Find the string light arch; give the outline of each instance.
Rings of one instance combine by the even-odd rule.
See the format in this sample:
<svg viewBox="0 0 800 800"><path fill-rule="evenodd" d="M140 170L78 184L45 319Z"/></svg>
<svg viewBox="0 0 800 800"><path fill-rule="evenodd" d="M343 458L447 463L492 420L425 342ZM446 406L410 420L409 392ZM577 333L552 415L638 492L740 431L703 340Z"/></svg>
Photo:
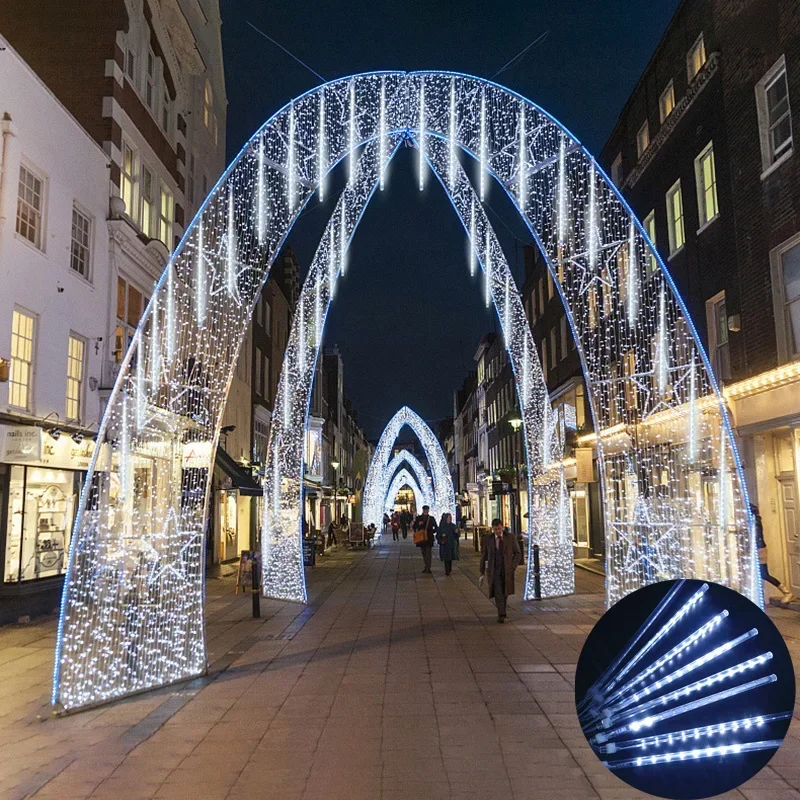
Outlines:
<svg viewBox="0 0 800 800"><path fill-rule="evenodd" d="M395 454L391 459L384 472L384 478L387 486L403 467L414 476L420 491L421 504L417 503L418 510L426 504L432 507L434 500L433 484L430 476L420 461L408 449L403 449ZM392 507L394 495L387 491L383 505L383 512L387 511ZM366 502L362 497L362 516ZM378 528L379 523L375 523Z"/></svg>
<svg viewBox="0 0 800 800"><path fill-rule="evenodd" d="M461 153L479 161L479 204L493 179L511 197L542 253L564 305L582 363L595 431L607 550L607 599L611 603L643 584L670 577L694 577L720 581L763 603L743 474L727 414L705 352L664 264L626 202L577 139L538 106L501 86L472 76L442 72L376 72L347 77L320 86L285 105L249 140L211 191L170 258L122 363L104 415L76 517L58 627L52 701L66 709L83 707L203 674L207 664L204 630L204 541L213 459L232 374L256 299L293 223L315 191L325 197L328 173L345 160L349 191L371 193L376 185L366 174L357 180L357 165L368 151L382 188L390 155L403 139L414 138L419 148L419 183L423 187L435 162L450 193ZM277 598L306 599L296 516L302 496L294 473L275 470L276 458L267 466L264 529L265 592ZM293 417L300 432L308 409L289 402L320 342L298 348L275 412ZM328 274L345 269L347 245L364 202L340 207L340 233L331 239L340 257ZM306 342L320 336L324 320L302 303L298 310ZM494 244L490 241L483 266L490 301L500 297L493 270ZM302 437L275 443L302 464ZM541 476L551 486L546 453L539 474L530 466L528 481L535 491ZM320 315L329 286L318 272ZM551 429L539 421L543 438Z"/></svg>
<svg viewBox="0 0 800 800"><path fill-rule="evenodd" d="M384 499L384 506L388 508L392 507L399 492L404 488L409 488L413 493L417 510L420 511L423 505L430 502L425 496L417 480L416 476L409 472L408 469L403 468L396 474L389 484Z"/></svg>

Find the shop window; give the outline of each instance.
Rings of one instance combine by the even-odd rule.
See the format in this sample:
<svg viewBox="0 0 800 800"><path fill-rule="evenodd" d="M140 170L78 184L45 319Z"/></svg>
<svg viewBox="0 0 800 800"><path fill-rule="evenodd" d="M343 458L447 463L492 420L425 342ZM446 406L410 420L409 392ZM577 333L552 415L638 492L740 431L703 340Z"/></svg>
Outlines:
<svg viewBox="0 0 800 800"><path fill-rule="evenodd" d="M695 41L687 55L687 75L689 83L693 80L700 71L706 62L706 53L703 35L702 32Z"/></svg>
<svg viewBox="0 0 800 800"><path fill-rule="evenodd" d="M39 249L43 249L42 241L43 213L43 197L44 179L26 166L22 164L19 174L18 197L16 219L16 233Z"/></svg>
<svg viewBox="0 0 800 800"><path fill-rule="evenodd" d="M115 333L114 359L117 364L121 363L138 325L142 315L150 299L145 296L136 288L122 278L118 277L117 286L117 317Z"/></svg>
<svg viewBox="0 0 800 800"><path fill-rule="evenodd" d="M648 147L650 142L649 133L649 124L646 120L642 125L637 133L636 141L637 143L637 155L640 159Z"/></svg>
<svg viewBox="0 0 800 800"><path fill-rule="evenodd" d="M13 465L10 470L6 545L4 557L4 582L15 583L62 575L66 569L70 534L77 504L81 473L75 471Z"/></svg>
<svg viewBox="0 0 800 800"><path fill-rule="evenodd" d="M678 179L666 194L666 204L668 223L669 251L671 256L678 252L685 244L684 215L682 197L681 183Z"/></svg>
<svg viewBox="0 0 800 800"><path fill-rule="evenodd" d="M724 290L706 302L706 309L709 344L709 352L714 372L718 380L730 379L730 362L727 315L725 294Z"/></svg>
<svg viewBox="0 0 800 800"><path fill-rule="evenodd" d="M18 309L14 309L12 319L11 354L9 385L9 406L24 410L29 410L33 375L34 340L36 325L36 320L34 316Z"/></svg>
<svg viewBox="0 0 800 800"><path fill-rule="evenodd" d="M70 264L71 269L85 278L90 278L91 237L92 225L90 217L83 213L77 206L73 205L72 218Z"/></svg>
<svg viewBox="0 0 800 800"><path fill-rule="evenodd" d="M660 96L659 103L660 122L663 124L672 112L675 106L675 96L674 85L671 80Z"/></svg>
<svg viewBox="0 0 800 800"><path fill-rule="evenodd" d="M790 104L785 59L783 55L778 61L756 85L756 95L762 158L762 168L765 170L791 152L793 143Z"/></svg>
<svg viewBox="0 0 800 800"><path fill-rule="evenodd" d="M695 160L695 171L699 214L701 227L713 221L719 214L717 194L717 186L713 142L709 142Z"/></svg>
<svg viewBox="0 0 800 800"><path fill-rule="evenodd" d="M85 340L71 333L68 340L66 411L66 420L79 422L81 418L85 357Z"/></svg>

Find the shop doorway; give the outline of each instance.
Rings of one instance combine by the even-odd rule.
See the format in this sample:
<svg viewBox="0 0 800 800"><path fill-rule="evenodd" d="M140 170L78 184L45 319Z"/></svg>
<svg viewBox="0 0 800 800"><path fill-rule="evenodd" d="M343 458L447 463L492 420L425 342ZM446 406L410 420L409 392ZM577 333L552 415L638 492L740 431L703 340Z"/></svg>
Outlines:
<svg viewBox="0 0 800 800"><path fill-rule="evenodd" d="M794 474L780 476L778 480L779 488L779 498L781 521L786 538L789 563L789 579L793 593L800 593L800 518L798 514L798 506L796 482Z"/></svg>

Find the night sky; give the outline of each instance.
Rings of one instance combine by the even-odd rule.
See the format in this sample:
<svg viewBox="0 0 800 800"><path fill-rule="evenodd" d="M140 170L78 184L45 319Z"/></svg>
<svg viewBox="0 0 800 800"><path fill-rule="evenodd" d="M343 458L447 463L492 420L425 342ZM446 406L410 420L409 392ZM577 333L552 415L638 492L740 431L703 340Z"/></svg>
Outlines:
<svg viewBox="0 0 800 800"><path fill-rule="evenodd" d="M541 105L596 154L601 148L680 0L538 0L390 2L386 0L306 2L247 0L221 0L225 73L228 100L227 147L230 158L265 120L292 98L322 83L319 79L246 24L253 23L328 80L355 73L380 69L438 69L459 71L493 79ZM439 419L453 414L453 393L473 365L473 355L482 334L497 328L494 314L485 309L478 279L469 278L466 237L439 184L431 177L424 192L418 191L415 152L403 149L391 164L385 192L377 194L365 213L350 250L346 277L340 282L325 332L325 345L339 344L344 362L345 388L369 437L376 438L400 405L410 405L435 428ZM498 187L488 193L489 214L520 285L523 278L520 246L531 241ZM313 198L288 238L304 270L308 267L335 200L335 177L325 204ZM496 72L542 33L547 35L522 59L497 76Z"/></svg>

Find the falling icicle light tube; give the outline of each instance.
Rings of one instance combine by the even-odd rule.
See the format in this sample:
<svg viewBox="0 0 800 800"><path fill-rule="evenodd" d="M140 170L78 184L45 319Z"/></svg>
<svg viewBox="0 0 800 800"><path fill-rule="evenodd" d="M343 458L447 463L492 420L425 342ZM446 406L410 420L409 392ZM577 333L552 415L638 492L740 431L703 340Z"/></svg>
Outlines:
<svg viewBox="0 0 800 800"><path fill-rule="evenodd" d="M386 162L387 158L386 149L387 144L386 137L387 132L386 127L386 97L385 76L381 77L379 132L379 157L380 161L379 168L379 182L380 190L383 191L385 187L385 182Z"/></svg>
<svg viewBox="0 0 800 800"><path fill-rule="evenodd" d="M487 160L486 125L486 90L482 89L481 93L480 110L480 132L479 147L480 169L479 185L480 189L480 199L482 203L485 199L486 186Z"/></svg>
<svg viewBox="0 0 800 800"><path fill-rule="evenodd" d="M448 181L451 192L454 190L456 177L456 109L455 80L456 79L452 78L450 88L449 122L448 163Z"/></svg>
<svg viewBox="0 0 800 800"><path fill-rule="evenodd" d="M527 150L527 142L525 118L525 104L522 100L520 104L519 121L519 134L520 138L519 145L519 171L517 201L520 211L524 214L527 194L527 182L526 178L527 164L526 160Z"/></svg>
<svg viewBox="0 0 800 800"><path fill-rule="evenodd" d="M296 180L295 151L296 145L295 140L296 136L295 127L295 117L294 104L292 103L289 116L288 137L288 163L287 168L288 174L287 178L288 184L288 203L290 211L294 211L296 204Z"/></svg>
<svg viewBox="0 0 800 800"><path fill-rule="evenodd" d="M320 92L319 107L318 153L318 193L320 202L324 201L325 195L325 179L327 164L327 160L325 128L325 92L324 89Z"/></svg>
<svg viewBox="0 0 800 800"><path fill-rule="evenodd" d="M425 171L425 124L426 120L425 111L425 82L423 77L420 82L419 103L419 149L419 190L424 191Z"/></svg>

